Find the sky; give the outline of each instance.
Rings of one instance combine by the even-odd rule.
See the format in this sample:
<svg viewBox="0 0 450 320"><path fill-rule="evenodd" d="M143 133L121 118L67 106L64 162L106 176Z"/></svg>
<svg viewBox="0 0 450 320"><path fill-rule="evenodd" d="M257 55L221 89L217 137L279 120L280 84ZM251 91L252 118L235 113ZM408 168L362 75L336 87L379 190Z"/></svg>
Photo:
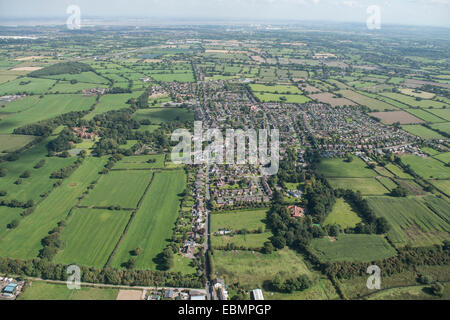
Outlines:
<svg viewBox="0 0 450 320"><path fill-rule="evenodd" d="M66 12L69 5L76 5L80 8L81 18L97 17L101 18L124 17L130 18L135 17L148 18L149 22L166 19L169 23L171 19L220 21L229 20L252 21L260 21L265 22L285 20L296 21L309 21L307 20L338 22L356 22L365 23L372 13L367 12L368 6L375 5L379 7L381 24L424 25L450 27L450 0L0 0L0 22L17 18L27 19L36 18L57 18L64 22L70 14Z"/></svg>

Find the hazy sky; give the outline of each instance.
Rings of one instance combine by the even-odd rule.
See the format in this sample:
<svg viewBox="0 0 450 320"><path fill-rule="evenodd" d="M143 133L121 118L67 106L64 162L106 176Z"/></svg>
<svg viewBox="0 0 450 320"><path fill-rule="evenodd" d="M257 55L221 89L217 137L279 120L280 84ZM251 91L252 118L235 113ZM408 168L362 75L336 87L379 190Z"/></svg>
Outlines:
<svg viewBox="0 0 450 320"><path fill-rule="evenodd" d="M366 9L371 5L378 5L381 10L381 23L393 24L430 25L450 27L450 0L0 0L0 23L7 18L36 18L57 17L63 19L69 16L66 12L67 7L72 4L80 6L81 12L81 17L115 17L119 16L130 17L148 17L150 23L152 18L158 18L162 19L173 18L220 20L232 19L271 20L309 20L366 22L368 15Z"/></svg>

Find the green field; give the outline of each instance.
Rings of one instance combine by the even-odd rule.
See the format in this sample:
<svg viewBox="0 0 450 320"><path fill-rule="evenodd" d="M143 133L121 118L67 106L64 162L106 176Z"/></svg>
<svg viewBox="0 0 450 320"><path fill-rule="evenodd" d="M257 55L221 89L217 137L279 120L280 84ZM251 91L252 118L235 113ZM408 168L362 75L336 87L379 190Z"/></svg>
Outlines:
<svg viewBox="0 0 450 320"><path fill-rule="evenodd" d="M180 204L180 199L179 194L185 189L186 183L186 176L183 170L175 170L156 173L150 188L148 191L140 208L137 212L124 239L119 248L119 249L112 262L112 266L119 267L130 258L130 251L139 246L144 250L136 259L136 269L156 269L156 264L154 260L158 254L162 252L172 235L172 231L177 217Z"/></svg>
<svg viewBox="0 0 450 320"><path fill-rule="evenodd" d="M133 116L136 120L141 120L146 119L150 120L152 124L159 124L164 122L168 122L176 120L177 121L191 121L195 118L193 112L187 109L183 108L165 107L167 108L160 108L142 109L137 111Z"/></svg>
<svg viewBox="0 0 450 320"><path fill-rule="evenodd" d="M335 241L331 241L328 237L317 239L313 239L310 245L312 253L316 255L322 262L349 261L369 262L394 256L396 252L383 237L378 235L356 234L347 234L338 236Z"/></svg>
<svg viewBox="0 0 450 320"><path fill-rule="evenodd" d="M61 239L64 244L64 249L57 254L55 258L56 263L69 264L76 263L74 264L98 268L103 268L114 248L121 236L130 217L131 212L121 211L114 211L90 209L78 209L73 211L68 223L61 234Z"/></svg>
<svg viewBox="0 0 450 320"><path fill-rule="evenodd" d="M450 134L450 122L445 122L447 123L443 123L433 124L431 126L432 128L446 133L449 134Z"/></svg>
<svg viewBox="0 0 450 320"><path fill-rule="evenodd" d="M250 87L252 91L257 92L266 92L278 94L298 94L300 95L304 93L297 87L292 85L276 85L272 86L260 84L250 84Z"/></svg>
<svg viewBox="0 0 450 320"><path fill-rule="evenodd" d="M49 137L21 154L18 160L1 164L0 167L6 168L8 172L5 177L0 178L0 190L5 190L8 192L7 199L15 199L21 201L25 201L32 200L36 202L40 200L40 195L50 190L55 182L55 180L50 178L51 173L57 170L72 164L75 160L75 158L46 157L47 153L46 144L54 137ZM31 174L30 178L22 179L21 185L15 184L15 182L27 169ZM34 166L41 160L45 160L44 166L35 170Z"/></svg>
<svg viewBox="0 0 450 320"><path fill-rule="evenodd" d="M119 290L120 289L108 288L101 288L82 286L80 290L71 290L64 284L57 284L40 281L33 281L31 286L26 288L24 293L20 295L19 300L116 300Z"/></svg>
<svg viewBox="0 0 450 320"><path fill-rule="evenodd" d="M352 162L346 162L344 158L340 158L322 159L318 167L318 171L327 177L340 178L354 178L352 177L364 178L373 177L377 175L375 171L368 169L365 163L360 159L354 156Z"/></svg>
<svg viewBox="0 0 450 320"><path fill-rule="evenodd" d="M439 139L445 139L445 137L444 137L437 132L436 132L425 127L421 125L401 125L402 129L410 133L426 140Z"/></svg>
<svg viewBox="0 0 450 320"><path fill-rule="evenodd" d="M354 227L363 220L358 216L356 212L354 212L349 204L342 198L338 198L331 212L325 220L323 224L326 225L331 225L338 224L344 229L349 227L352 228Z"/></svg>
<svg viewBox="0 0 450 320"><path fill-rule="evenodd" d="M38 121L50 119L60 115L74 111L83 111L88 110L94 104L96 97L85 97L81 95L64 94L58 95L46 95L37 103L33 105L33 107L19 113L13 114L0 121L0 133L12 133L13 129L28 124L38 122Z"/></svg>
<svg viewBox="0 0 450 320"><path fill-rule="evenodd" d="M65 219L71 208L77 204L78 199L92 181L98 177L98 173L106 162L106 158L88 158L84 162L69 178L65 179L61 186L52 191L46 199L40 203L32 214L23 218L20 224L17 228L1 237L0 238L0 256L24 259L31 259L37 256L42 247L41 241L58 222Z"/></svg>
<svg viewBox="0 0 450 320"><path fill-rule="evenodd" d="M387 219L392 229L388 233L388 237L396 246L401 247L407 244L414 246L427 246L440 243L446 239L450 239L448 232L450 231L450 224L432 211L418 198L412 197L404 198L382 197L371 197L367 199L371 208L373 209L376 215Z"/></svg>
<svg viewBox="0 0 450 320"><path fill-rule="evenodd" d="M393 99L405 104L415 107L419 107L428 109L430 107L439 109L446 105L445 103L431 100L419 100L421 101L416 100L416 98L398 93L384 92L380 94L389 98Z"/></svg>
<svg viewBox="0 0 450 320"><path fill-rule="evenodd" d="M0 153L7 152L13 152L23 147L35 139L35 136L20 135L4 134L0 134Z"/></svg>
<svg viewBox="0 0 450 320"><path fill-rule="evenodd" d="M311 277L312 273L308 268L305 263L302 256L287 248L283 249L269 254L263 254L258 252L246 251L231 251L215 250L213 257L215 268L217 272L217 277L226 279L226 283L231 284L238 283L242 286L252 288L262 288L264 281L271 280L279 273L286 278L290 278L304 274Z"/></svg>
<svg viewBox="0 0 450 320"><path fill-rule="evenodd" d="M303 95L289 94L277 94L273 93L255 92L254 94L258 99L259 101L264 102L279 102L292 103L296 103L301 104L309 102L310 100L309 98Z"/></svg>
<svg viewBox="0 0 450 320"><path fill-rule="evenodd" d="M79 82L87 83L100 84L104 85L106 88L109 83L109 81L103 77L98 75L91 71L87 71L89 72L84 72L77 74L61 74L57 75L45 76L45 78L56 79L67 81L76 80Z"/></svg>
<svg viewBox="0 0 450 320"><path fill-rule="evenodd" d="M448 108L444 109L438 109L428 110L432 113L441 118L447 120L445 121L450 121L450 109Z"/></svg>
<svg viewBox="0 0 450 320"><path fill-rule="evenodd" d="M430 180L429 182L435 186L437 188L443 192L448 196L450 196L450 180Z"/></svg>
<svg viewBox="0 0 450 320"><path fill-rule="evenodd" d="M391 172L396 176L401 179L413 179L413 177L407 173L402 170L402 169L395 165L390 163L389 163L384 167L387 169Z"/></svg>
<svg viewBox="0 0 450 320"><path fill-rule="evenodd" d="M51 93L81 93L83 90L95 88L106 87L104 86L93 83L88 83L78 82L73 84L68 81L60 81L48 91Z"/></svg>
<svg viewBox="0 0 450 320"><path fill-rule="evenodd" d="M0 96L8 94L14 94L21 93L25 92L29 94L41 94L46 92L56 81L49 79L41 79L26 77L22 77L24 78L20 78L6 82L0 85Z"/></svg>
<svg viewBox="0 0 450 320"><path fill-rule="evenodd" d="M93 119L96 115L108 112L109 111L117 110L127 108L131 105L125 103L132 98L136 98L143 93L140 91L136 91L132 93L120 94L111 94L103 95L100 99L94 110L84 117L84 118L88 120Z"/></svg>
<svg viewBox="0 0 450 320"><path fill-rule="evenodd" d="M351 90L343 90L336 92L342 95L344 97L352 101L361 105L366 106L373 111L396 110L394 109L398 109L392 105L391 105L379 100L371 98L367 96L356 92Z"/></svg>
<svg viewBox="0 0 450 320"><path fill-rule="evenodd" d="M81 201L81 205L86 206L106 207L113 206L120 206L123 208L136 208L138 202L141 198L145 190L152 178L152 172L146 171L111 171L107 174L102 176L98 182L85 198Z"/></svg>
<svg viewBox="0 0 450 320"><path fill-rule="evenodd" d="M381 195L385 194L389 192L377 179L373 178L328 178L327 180L334 189L349 189L355 191L360 191L362 195Z"/></svg>
<svg viewBox="0 0 450 320"><path fill-rule="evenodd" d="M430 179L437 178L441 179L450 178L450 167L446 167L443 163L437 160L430 157L424 158L414 155L406 155L401 157L403 163L411 166L412 170L422 177L426 179Z"/></svg>
<svg viewBox="0 0 450 320"><path fill-rule="evenodd" d="M240 234L229 236L230 235L216 236L211 236L211 243L212 247L218 248L222 248L226 246L231 243L238 247L254 249L263 247L264 243L268 241L272 234L271 232L264 232L262 233Z"/></svg>
<svg viewBox="0 0 450 320"><path fill-rule="evenodd" d="M237 211L222 213L211 214L210 218L211 220L211 225L210 230L212 233L217 232L220 228L224 228L230 230L239 230L246 229L250 231L254 230L258 230L260 228L265 229L265 223L263 222L266 217L267 211L266 209L262 209L258 210L253 210Z"/></svg>
<svg viewBox="0 0 450 320"><path fill-rule="evenodd" d="M439 117L438 117L432 113L422 109L406 109L405 111L427 122L433 123L437 123L445 121L445 120Z"/></svg>
<svg viewBox="0 0 450 320"><path fill-rule="evenodd" d="M16 113L24 111L31 108L32 107L40 100L39 96L27 96L5 104L0 104L0 114L4 114L6 115L10 113Z"/></svg>
<svg viewBox="0 0 450 320"><path fill-rule="evenodd" d="M125 157L121 160L115 164L114 169L147 169L164 168L164 164L165 154L159 154L157 155L130 156ZM146 162L151 159L157 160L155 162Z"/></svg>

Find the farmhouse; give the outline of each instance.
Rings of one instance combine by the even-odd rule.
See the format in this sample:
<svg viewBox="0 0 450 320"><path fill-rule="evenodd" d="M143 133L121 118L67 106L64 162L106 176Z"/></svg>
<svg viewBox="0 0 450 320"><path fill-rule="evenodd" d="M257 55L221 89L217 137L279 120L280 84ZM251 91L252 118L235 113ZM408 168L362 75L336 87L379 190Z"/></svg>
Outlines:
<svg viewBox="0 0 450 320"><path fill-rule="evenodd" d="M304 214L304 209L298 206L292 205L288 206L289 210L290 208L291 213L291 217L298 218L299 218L303 217L305 213Z"/></svg>

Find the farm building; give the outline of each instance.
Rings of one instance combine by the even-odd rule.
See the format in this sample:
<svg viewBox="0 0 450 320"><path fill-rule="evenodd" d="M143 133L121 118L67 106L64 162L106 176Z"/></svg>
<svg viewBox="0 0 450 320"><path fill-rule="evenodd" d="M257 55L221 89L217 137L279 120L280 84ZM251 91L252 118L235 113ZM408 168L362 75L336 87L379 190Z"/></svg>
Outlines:
<svg viewBox="0 0 450 320"><path fill-rule="evenodd" d="M305 213L304 214L304 209L298 206L292 205L288 206L289 210L290 208L291 213L291 217L298 218L299 218L303 217Z"/></svg>

